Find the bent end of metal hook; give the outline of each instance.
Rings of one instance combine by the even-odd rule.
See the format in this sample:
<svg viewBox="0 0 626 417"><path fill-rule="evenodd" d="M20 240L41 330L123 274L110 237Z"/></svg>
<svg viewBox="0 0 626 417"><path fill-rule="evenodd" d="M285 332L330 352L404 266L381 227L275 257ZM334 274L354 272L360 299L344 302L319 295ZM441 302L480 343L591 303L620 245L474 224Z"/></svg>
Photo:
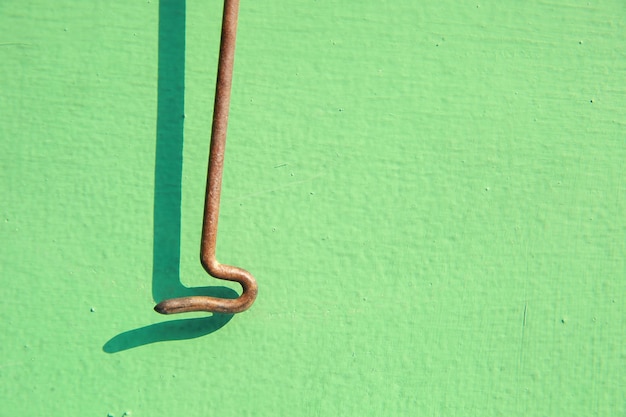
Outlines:
<svg viewBox="0 0 626 417"><path fill-rule="evenodd" d="M247 270L232 266L218 264L217 271L211 271L211 275L217 278L237 282L242 286L242 293L237 299L229 299L206 296L194 296L175 298L163 300L154 307L154 310L162 314L173 314L189 312L208 312L228 314L233 314L245 311L254 303L258 292L258 286L253 276Z"/></svg>

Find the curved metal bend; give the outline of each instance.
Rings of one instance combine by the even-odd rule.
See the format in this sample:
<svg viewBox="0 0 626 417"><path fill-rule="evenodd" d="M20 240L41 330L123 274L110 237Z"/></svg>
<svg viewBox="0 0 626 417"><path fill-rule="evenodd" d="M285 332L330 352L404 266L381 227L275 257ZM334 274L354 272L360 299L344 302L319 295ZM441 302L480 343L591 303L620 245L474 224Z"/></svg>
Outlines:
<svg viewBox="0 0 626 417"><path fill-rule="evenodd" d="M220 264L216 262L214 266L215 270L206 270L214 277L238 282L242 285L243 291L242 295L236 299L228 299L205 296L196 296L168 299L161 302L154 307L156 311L163 314L171 314L198 311L225 313L239 313L249 308L255 300L257 293L257 283L253 276L246 270L232 266Z"/></svg>
<svg viewBox="0 0 626 417"><path fill-rule="evenodd" d="M243 293L236 299L227 299L204 296L196 296L168 299L160 302L155 308L158 313L169 314L198 311L229 313L242 312L251 306L257 295L257 284L253 276L247 271L238 267L220 264L215 257L221 188L230 97L234 58L239 0L224 0L221 41L210 148L201 247L201 262L205 270L215 278L237 282L242 285Z"/></svg>

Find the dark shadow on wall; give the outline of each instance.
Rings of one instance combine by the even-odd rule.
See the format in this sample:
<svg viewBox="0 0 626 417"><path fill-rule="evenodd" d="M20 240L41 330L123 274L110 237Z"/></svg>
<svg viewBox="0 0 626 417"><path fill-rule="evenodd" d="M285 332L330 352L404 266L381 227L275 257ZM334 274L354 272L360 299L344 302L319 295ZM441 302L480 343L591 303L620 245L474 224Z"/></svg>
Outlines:
<svg viewBox="0 0 626 417"><path fill-rule="evenodd" d="M182 340L192 339L206 335L215 331L224 326L232 317L232 315L214 314L213 316L204 318L180 319L150 325L122 333L109 340L103 347L103 351L107 353L115 353L145 345L158 342Z"/></svg>
<svg viewBox="0 0 626 417"><path fill-rule="evenodd" d="M179 278L180 252L182 180L184 129L185 49L185 0L161 0L159 10L158 84L157 118L153 226L153 270L152 295L155 300L171 297L180 285Z"/></svg>
<svg viewBox="0 0 626 417"><path fill-rule="evenodd" d="M237 298L237 292L227 287L186 288L180 281L181 208L184 128L185 58L185 30L186 4L185 0L160 0L159 7L158 84L156 156L155 167L152 294L156 302L168 298L195 295L206 295L225 298ZM200 319L176 320L152 325L122 333L109 340L103 347L104 352L112 353L160 341L188 339L197 337L217 331L231 319L232 315L215 314L209 317Z"/></svg>

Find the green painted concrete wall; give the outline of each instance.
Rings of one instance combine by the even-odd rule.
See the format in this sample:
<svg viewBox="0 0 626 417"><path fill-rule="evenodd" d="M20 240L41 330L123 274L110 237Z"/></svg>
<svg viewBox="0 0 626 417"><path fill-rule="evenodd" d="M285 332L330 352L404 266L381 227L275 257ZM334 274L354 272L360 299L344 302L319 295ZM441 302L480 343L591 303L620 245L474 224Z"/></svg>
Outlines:
<svg viewBox="0 0 626 417"><path fill-rule="evenodd" d="M242 1L217 258L250 270L258 279L261 293L251 310L235 317L198 314L165 318L151 310L157 300L180 294L233 294L240 289L209 278L197 262L221 10L220 1L81 1L5 0L0 3L0 267L2 335L0 346L0 416L80 415L85 416L617 416L626 414L625 296L626 8L623 1L518 1L314 0Z"/></svg>

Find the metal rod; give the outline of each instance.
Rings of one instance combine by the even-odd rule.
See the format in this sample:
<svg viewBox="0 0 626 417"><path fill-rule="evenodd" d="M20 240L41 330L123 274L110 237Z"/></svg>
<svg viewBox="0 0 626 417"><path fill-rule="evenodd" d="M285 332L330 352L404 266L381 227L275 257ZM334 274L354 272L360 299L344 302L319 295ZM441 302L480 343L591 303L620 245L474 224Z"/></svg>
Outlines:
<svg viewBox="0 0 626 417"><path fill-rule="evenodd" d="M154 306L156 311L163 314L170 314L197 311L228 313L237 313L248 309L255 300L258 290L256 279L247 271L238 267L221 264L215 259L221 189L230 100L235 49L239 0L225 0L224 5L218 69L207 179L200 256L201 264L208 273L215 278L237 282L242 286L243 292L237 299L228 299L205 296L195 296L167 299Z"/></svg>

